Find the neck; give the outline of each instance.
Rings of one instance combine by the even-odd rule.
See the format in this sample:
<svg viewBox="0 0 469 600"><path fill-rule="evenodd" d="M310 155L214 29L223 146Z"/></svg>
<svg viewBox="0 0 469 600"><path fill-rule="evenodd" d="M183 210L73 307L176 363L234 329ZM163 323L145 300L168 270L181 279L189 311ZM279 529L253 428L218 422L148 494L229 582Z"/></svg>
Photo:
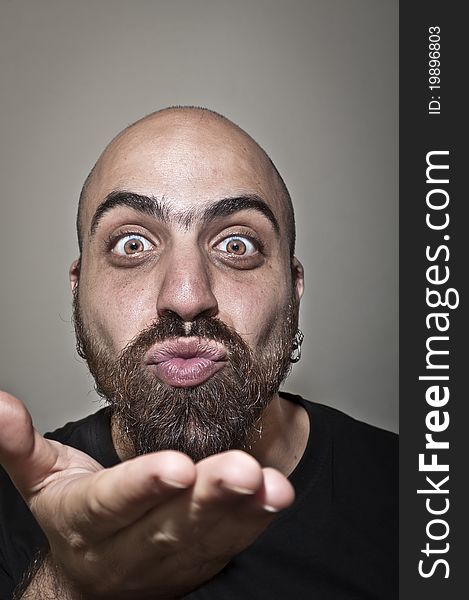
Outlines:
<svg viewBox="0 0 469 600"><path fill-rule="evenodd" d="M262 415L262 429L260 437L253 445L249 452L262 466L275 468L288 477L301 459L307 444L309 435L309 416L303 407L280 397L277 393Z"/></svg>

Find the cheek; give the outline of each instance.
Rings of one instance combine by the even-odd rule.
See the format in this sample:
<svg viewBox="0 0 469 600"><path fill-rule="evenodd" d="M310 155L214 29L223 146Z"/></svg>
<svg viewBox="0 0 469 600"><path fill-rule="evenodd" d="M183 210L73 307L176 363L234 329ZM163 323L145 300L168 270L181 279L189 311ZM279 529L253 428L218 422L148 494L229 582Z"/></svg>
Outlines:
<svg viewBox="0 0 469 600"><path fill-rule="evenodd" d="M238 332L248 343L252 348L256 347L260 340L266 336L266 332L271 330L277 323L279 315L283 313L286 303L290 300L290 296L287 292L286 285L282 285L277 279L275 286L260 278L251 282L235 283L226 282L224 286L220 286L216 293L219 306L219 318Z"/></svg>
<svg viewBox="0 0 469 600"><path fill-rule="evenodd" d="M91 286L83 286L80 291L82 312L86 324L105 346L111 349L115 352L119 352L155 318L155 310L154 291L144 284L139 285L134 282L119 281L113 282L112 278L106 277L101 277L98 284Z"/></svg>

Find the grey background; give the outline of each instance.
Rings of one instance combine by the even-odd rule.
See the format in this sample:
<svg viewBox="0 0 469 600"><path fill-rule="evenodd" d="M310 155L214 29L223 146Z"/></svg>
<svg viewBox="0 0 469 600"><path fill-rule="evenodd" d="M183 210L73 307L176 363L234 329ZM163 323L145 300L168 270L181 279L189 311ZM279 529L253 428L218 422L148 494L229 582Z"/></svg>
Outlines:
<svg viewBox="0 0 469 600"><path fill-rule="evenodd" d="M248 131L269 153L284 177L295 202L299 243L297 253L306 268L306 291L301 310L301 325L306 335L302 358L284 388L338 408L381 427L397 430L398 190L397 180L398 90L398 2L391 0L172 0L168 1L84 0L0 0L0 158L1 180L0 233L0 386L27 402L39 430L49 430L98 408L92 380L75 352L67 269L77 253L74 225L77 198L83 181L103 147L118 130L147 113L170 104L202 104L223 113Z"/></svg>

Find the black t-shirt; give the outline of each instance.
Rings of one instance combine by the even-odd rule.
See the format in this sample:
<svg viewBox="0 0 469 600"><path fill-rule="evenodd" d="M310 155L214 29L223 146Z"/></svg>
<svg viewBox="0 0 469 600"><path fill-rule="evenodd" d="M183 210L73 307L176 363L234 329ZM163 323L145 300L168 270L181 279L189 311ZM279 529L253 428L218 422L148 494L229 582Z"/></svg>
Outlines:
<svg viewBox="0 0 469 600"><path fill-rule="evenodd" d="M310 418L310 436L304 455L289 478L296 490L295 503L279 515L248 549L239 554L212 580L187 596L191 600L286 600L295 599L339 600L397 599L397 461L397 436L353 419L334 409L282 392L282 397L305 406ZM6 474L0 468L0 599L8 600L38 549L47 547L47 540ZM116 465L119 460L112 444L109 409L105 408L80 421L69 424L47 436L84 451L106 467Z"/></svg>

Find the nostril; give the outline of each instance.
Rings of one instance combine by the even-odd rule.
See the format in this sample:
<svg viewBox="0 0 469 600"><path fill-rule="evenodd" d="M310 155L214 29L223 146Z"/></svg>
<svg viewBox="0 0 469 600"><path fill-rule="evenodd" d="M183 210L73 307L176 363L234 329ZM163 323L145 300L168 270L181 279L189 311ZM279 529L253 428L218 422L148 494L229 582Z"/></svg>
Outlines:
<svg viewBox="0 0 469 600"><path fill-rule="evenodd" d="M158 316L169 315L175 315L185 322L191 322L200 317L215 317L218 313L218 303L214 295L211 292L204 295L186 294L174 293L170 295L168 294L164 295L160 294L157 305L157 312Z"/></svg>
<svg viewBox="0 0 469 600"><path fill-rule="evenodd" d="M182 250L179 248L178 259L167 264L164 279L158 293L157 304L157 314L162 315L171 312L177 315L183 321L191 322L200 316L212 317L218 313L218 303L212 289L212 282L209 274L201 258L193 255L181 254Z"/></svg>
<svg viewBox="0 0 469 600"><path fill-rule="evenodd" d="M170 309L158 308L157 312L159 317L175 317L183 322L185 330L191 328L194 321L200 318L212 318L218 315L218 304L216 304L211 307L201 310L191 310L186 306L180 308L179 310L174 308Z"/></svg>

